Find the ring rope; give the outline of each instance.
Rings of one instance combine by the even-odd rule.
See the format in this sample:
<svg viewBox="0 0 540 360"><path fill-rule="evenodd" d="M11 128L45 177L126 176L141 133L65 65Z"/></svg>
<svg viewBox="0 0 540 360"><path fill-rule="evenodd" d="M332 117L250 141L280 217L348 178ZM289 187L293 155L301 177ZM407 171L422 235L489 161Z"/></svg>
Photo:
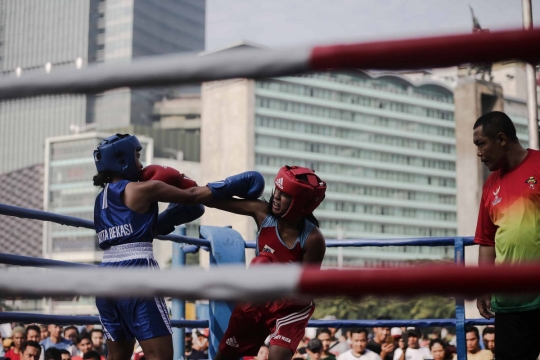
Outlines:
<svg viewBox="0 0 540 360"><path fill-rule="evenodd" d="M37 220L48 221L64 225L91 229L95 229L93 221L78 218L70 216L62 215L44 211L32 209L28 209L20 207L3 204L0 204L0 215L5 215ZM167 235L155 237L160 240L169 240L175 242L192 245L210 247L210 243L208 240L185 236L176 235L172 235Z"/></svg>
<svg viewBox="0 0 540 360"><path fill-rule="evenodd" d="M410 39L314 47L302 47L278 50L241 49L212 53L205 56L189 55L163 55L134 60L129 64L99 65L91 65L82 69L62 70L55 71L53 76L46 74L25 74L19 78L11 77L2 80L0 84L0 99L9 99L29 96L71 93L95 93L122 87L165 86L235 78L251 78L274 77L317 71L355 68L389 70L417 69L452 66L467 63L488 63L509 60L521 60L532 63L540 61L540 29L531 29L452 35Z"/></svg>
<svg viewBox="0 0 540 360"><path fill-rule="evenodd" d="M0 321L3 323L15 322L34 323L48 324L69 325L92 325L101 324L98 316L76 316L62 315L40 314L16 312L0 312ZM204 328L208 327L208 320L171 320L171 326L182 328L186 327L199 328Z"/></svg>
<svg viewBox="0 0 540 360"><path fill-rule="evenodd" d="M322 270L294 265L262 265L246 270L245 266L218 266L207 270L198 268L170 269L160 271L139 269L79 268L50 270L46 272L30 269L0 269L0 293L13 296L71 296L142 297L167 296L189 300L203 299L247 301L265 300L290 296L343 296L360 297L368 295L389 296L414 296L428 294L446 296L459 296L472 297L493 292L513 294L536 293L540 287L540 265L513 266L509 265L470 267L450 265L408 267L406 272L400 272L393 269L364 269ZM81 278L87 279L84 287L78 286ZM51 283L50 278L59 278L63 281Z"/></svg>
<svg viewBox="0 0 540 360"><path fill-rule="evenodd" d="M369 246L383 247L384 246L454 246L455 237L431 237L429 238L382 239L371 240L361 239L340 240L330 239L326 242L326 247L346 247ZM94 225L92 221L72 217L39 210L29 209L4 204L0 204L0 215L15 216L20 218L24 218L54 222L59 224L94 229ZM170 240L174 242L182 243L210 248L211 246L209 240L177 235L166 235L157 237L159 240ZM473 237L463 237L464 245L474 245ZM248 241L244 243L246 248L256 248L255 241ZM186 252L196 252L196 248L188 248Z"/></svg>
<svg viewBox="0 0 540 360"><path fill-rule="evenodd" d="M455 327L456 319L415 319L413 320L310 320L307 327L314 327L318 328L325 327L341 328L364 327L406 327L410 326L423 327L447 327L445 326ZM70 324L85 325L101 324L98 316L74 316L41 314L10 312L11 313L2 312L0 315L0 322L15 322L53 324L66 325ZM206 328L210 325L208 320L171 320L171 326L176 327ZM478 325L490 325L494 323L494 320L479 319L466 319L467 326Z"/></svg>

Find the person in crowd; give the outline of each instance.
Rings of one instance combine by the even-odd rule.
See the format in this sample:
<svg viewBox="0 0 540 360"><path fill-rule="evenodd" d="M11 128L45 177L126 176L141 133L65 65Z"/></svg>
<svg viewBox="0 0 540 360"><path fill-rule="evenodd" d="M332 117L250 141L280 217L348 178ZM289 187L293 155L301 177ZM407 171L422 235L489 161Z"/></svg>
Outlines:
<svg viewBox="0 0 540 360"><path fill-rule="evenodd" d="M485 327L482 333L482 338L484 346L485 349L491 351L495 356L495 328L491 326Z"/></svg>
<svg viewBox="0 0 540 360"><path fill-rule="evenodd" d="M335 355L329 352L330 346L333 341L334 340L331 332L329 328L319 328L317 331L317 339L321 341L322 346L322 350L321 359L328 360L333 360L337 359Z"/></svg>
<svg viewBox="0 0 540 360"><path fill-rule="evenodd" d="M201 352L206 356L208 357L208 353L209 345L208 341L209 329L203 329L201 330L197 330L195 333L196 337L195 339L193 348Z"/></svg>
<svg viewBox="0 0 540 360"><path fill-rule="evenodd" d="M48 329L48 326L43 324L44 325L40 325L40 342L44 340L50 336L50 333Z"/></svg>
<svg viewBox="0 0 540 360"><path fill-rule="evenodd" d="M330 331L330 336L332 340L331 341L327 353L330 353L337 357L342 353L348 351L350 347L347 341L347 335L342 336L342 331L335 327L330 327L326 328ZM333 315L326 315L320 320L336 320L336 317Z"/></svg>
<svg viewBox="0 0 540 360"><path fill-rule="evenodd" d="M432 357L433 360L445 360L446 352L446 346L444 342L439 338L437 338L430 341L429 347Z"/></svg>
<svg viewBox="0 0 540 360"><path fill-rule="evenodd" d="M79 333L78 329L74 326L69 326L65 328L64 327L63 336L64 338L72 342L72 344L75 344L77 336Z"/></svg>
<svg viewBox="0 0 540 360"><path fill-rule="evenodd" d="M311 169L295 166L282 166L274 179L274 190L269 201L259 200L244 200L232 199L211 203L206 205L237 214L253 217L259 230L256 241L256 255L251 262L251 266L291 263L320 267L326 250L325 240L318 226L318 222L313 213L323 200L327 185ZM290 360L305 334L305 329L314 310L314 303L309 299L283 298L261 303L237 303L234 309L224 336L221 341L215 360L229 360L238 359L243 356L255 355L268 336L270 336L270 349L269 360Z"/></svg>
<svg viewBox="0 0 540 360"><path fill-rule="evenodd" d="M368 334L368 330L361 328L356 329L351 329L351 349L342 354L338 358L338 360L381 360L380 356L376 353L368 349L367 350Z"/></svg>
<svg viewBox="0 0 540 360"><path fill-rule="evenodd" d="M55 347L50 347L45 351L44 358L46 360L62 360L60 349Z"/></svg>
<svg viewBox="0 0 540 360"><path fill-rule="evenodd" d="M29 341L34 341L39 343L41 340L41 331L39 326L35 325L28 325L26 328L26 340Z"/></svg>
<svg viewBox="0 0 540 360"><path fill-rule="evenodd" d="M480 338L478 329L473 326L466 328L466 336L467 358L469 360L493 360L494 356L490 350L481 350L479 343ZM453 359L457 359L456 355Z"/></svg>
<svg viewBox="0 0 540 360"><path fill-rule="evenodd" d="M38 343L40 343L41 339L41 330L39 326L34 324L26 326L26 341L34 341ZM39 360L44 360L44 356L45 350L41 346L40 356Z"/></svg>
<svg viewBox="0 0 540 360"><path fill-rule="evenodd" d="M92 342L90 333L82 333L77 336L76 342L77 352L77 356L73 356L72 359L75 360L82 360L83 355L90 351L94 350L94 347Z"/></svg>
<svg viewBox="0 0 540 360"><path fill-rule="evenodd" d="M307 356L307 360L321 360L323 352L323 346L322 342L318 339L313 339L308 342L306 349Z"/></svg>
<svg viewBox="0 0 540 360"><path fill-rule="evenodd" d="M9 352L11 349L13 345L13 342L11 338L4 338L2 342L3 348L5 353Z"/></svg>
<svg viewBox="0 0 540 360"><path fill-rule="evenodd" d="M10 360L20 360L21 352L21 346L24 341L26 341L26 333L24 327L15 327L12 331L12 339L13 345L10 350L5 353L5 357L10 358Z"/></svg>
<svg viewBox="0 0 540 360"><path fill-rule="evenodd" d="M540 259L540 232L533 230L540 221L540 203L538 197L540 174L540 151L523 148L516 135L516 129L511 119L504 112L494 111L479 117L473 127L473 141L477 148L477 155L491 173L485 182L483 189L474 241L479 247L479 266L489 266L503 264L525 264L538 263ZM495 317L495 329L497 340L497 358L527 360L537 358L540 351L540 343L537 339L536 329L540 321L540 294L516 295L500 294L481 296L477 299L477 306L481 315L488 319Z"/></svg>
<svg viewBox="0 0 540 360"><path fill-rule="evenodd" d="M89 333L94 329L94 325L86 325L79 328L79 333Z"/></svg>
<svg viewBox="0 0 540 360"><path fill-rule="evenodd" d="M39 360L41 355L42 348L40 344L35 341L29 340L27 341L22 343L21 350L21 360Z"/></svg>
<svg viewBox="0 0 540 360"><path fill-rule="evenodd" d="M192 332L186 329L185 334L185 359L190 360L199 360L206 359L209 357L202 351L201 351L193 349L193 339Z"/></svg>
<svg viewBox="0 0 540 360"><path fill-rule="evenodd" d="M0 360L4 358L5 352L3 345L3 338L0 332Z"/></svg>
<svg viewBox="0 0 540 360"><path fill-rule="evenodd" d="M374 337L368 341L367 348L368 349L376 353L380 356L382 360L392 360L394 353L394 339L390 334L391 330L390 327L374 327L373 329ZM377 320L391 320L391 318L387 316L377 317Z"/></svg>
<svg viewBox="0 0 540 360"><path fill-rule="evenodd" d="M90 350L83 355L82 359L85 360L101 360L102 358L102 356L97 352L98 351Z"/></svg>
<svg viewBox="0 0 540 360"><path fill-rule="evenodd" d="M63 328L61 325L51 324L48 327L48 332L51 335L40 343L43 347L46 353L49 348L54 347L60 349L64 349L69 351L73 351L72 349L73 343L69 340L62 337L62 332Z"/></svg>
<svg viewBox="0 0 540 360"><path fill-rule="evenodd" d="M402 338L399 342L399 348L396 349L394 355L394 360L420 360L429 359L431 356L429 349L424 347L420 347L419 340L421 337L420 331L416 329L409 329L406 333L407 336L406 340Z"/></svg>
<svg viewBox="0 0 540 360"><path fill-rule="evenodd" d="M71 356L72 357L69 351L64 349L62 349L60 350L61 358L63 360L71 360Z"/></svg>
<svg viewBox="0 0 540 360"><path fill-rule="evenodd" d="M172 168L154 165L144 169L139 159L142 146L136 137L128 134L115 134L102 141L94 151L93 155L97 173L93 178L93 185L103 188L95 200L94 221L99 246L104 252L100 268L147 268L158 269L159 265L153 256L152 243L155 236L170 234L176 226L197 219L205 212L201 204L236 197L257 199L264 191L264 178L260 173L252 171L229 177L225 180L210 183L205 186L199 186L192 180ZM97 297L96 303L106 339L109 357L115 360L129 360L137 339L146 357L153 360L173 360L172 331L164 298L145 299L141 298L115 299ZM168 202L170 207L158 214L158 202Z"/></svg>
<svg viewBox="0 0 540 360"><path fill-rule="evenodd" d="M256 357L254 358L257 360L268 360L269 354L269 347L265 344L263 344L260 348L258 353Z"/></svg>
<svg viewBox="0 0 540 360"><path fill-rule="evenodd" d="M103 330L93 328L90 332L92 342L94 350L100 353L103 357L107 358L107 348L104 339L104 335Z"/></svg>

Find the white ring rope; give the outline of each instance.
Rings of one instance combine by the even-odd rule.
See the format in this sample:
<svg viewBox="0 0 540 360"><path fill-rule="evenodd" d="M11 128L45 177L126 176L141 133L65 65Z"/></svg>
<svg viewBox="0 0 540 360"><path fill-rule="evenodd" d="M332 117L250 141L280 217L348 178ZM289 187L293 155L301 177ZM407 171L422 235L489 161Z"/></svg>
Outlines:
<svg viewBox="0 0 540 360"><path fill-rule="evenodd" d="M298 265L273 267L263 266L246 271L245 266L226 266L213 269L209 271L199 268L188 267L181 270L115 269L108 268L78 269L58 269L45 271L32 269L22 269L0 270L0 291L1 295L64 296L138 297L169 296L188 300L205 299L232 300L277 298L296 294L295 289L299 281L301 269Z"/></svg>
<svg viewBox="0 0 540 360"><path fill-rule="evenodd" d="M387 296L412 296L424 294L475 296L492 292L514 294L540 292L540 265L509 265L470 267L442 265L438 266L420 266L403 269L364 269L322 270L292 265L259 265L246 270L244 266L227 266L213 267L209 270L194 268L167 270L94 268L61 269L48 271L25 269L0 270L0 293L4 295L69 296L80 295L114 297L143 297L168 296L190 299L238 300L243 301L303 295L312 296L364 296L369 294Z"/></svg>
<svg viewBox="0 0 540 360"><path fill-rule="evenodd" d="M526 31L522 30L447 36L356 44L325 46L311 48L305 47L280 50L262 50L244 49L228 50L202 56L188 55L170 55L136 59L129 64L93 65L77 70L63 70L55 71L50 74L22 74L19 79L13 76L0 78L0 99L6 99L29 96L68 93L94 93L122 87L162 86L242 77L247 78L275 77L308 72L352 68L393 70L404 69L416 69L451 66L469 62L492 62L519 59L533 63L540 61L540 29Z"/></svg>

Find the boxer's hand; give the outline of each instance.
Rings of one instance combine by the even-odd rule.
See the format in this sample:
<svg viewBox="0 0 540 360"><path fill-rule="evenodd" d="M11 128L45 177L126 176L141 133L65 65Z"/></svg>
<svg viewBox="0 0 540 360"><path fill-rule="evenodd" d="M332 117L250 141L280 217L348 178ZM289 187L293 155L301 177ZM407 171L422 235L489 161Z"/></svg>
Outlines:
<svg viewBox="0 0 540 360"><path fill-rule="evenodd" d="M158 215L155 228L158 235L164 235L169 234L174 231L176 226L190 222L201 217L205 211L205 207L202 205L190 205L192 206L178 204L174 203L170 203L167 209Z"/></svg>
<svg viewBox="0 0 540 360"><path fill-rule="evenodd" d="M260 254L252 259L250 263L250 266L262 264L266 265L278 262L277 258L272 254L268 252L261 252Z"/></svg>
<svg viewBox="0 0 540 360"><path fill-rule="evenodd" d="M253 171L249 171L231 176L221 181L212 182L207 184L213 195L213 200L220 200L237 196L246 199L256 199L260 197L264 190L264 185L265 185L263 176L259 172Z"/></svg>
<svg viewBox="0 0 540 360"><path fill-rule="evenodd" d="M196 182L188 177L184 174L173 168L165 166L155 165L149 165L142 170L140 174L140 181L156 180L161 181L181 189L187 189L198 185Z"/></svg>

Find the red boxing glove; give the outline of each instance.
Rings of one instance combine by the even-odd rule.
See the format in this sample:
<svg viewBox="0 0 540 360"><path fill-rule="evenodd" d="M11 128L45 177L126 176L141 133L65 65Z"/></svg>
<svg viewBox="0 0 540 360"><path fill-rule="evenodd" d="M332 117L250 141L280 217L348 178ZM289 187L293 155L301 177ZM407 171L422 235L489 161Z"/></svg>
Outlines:
<svg viewBox="0 0 540 360"><path fill-rule="evenodd" d="M198 185L196 182L188 177L184 174L173 168L165 166L157 165L149 165L142 170L140 174L140 181L156 180L161 181L181 189L187 189Z"/></svg>
<svg viewBox="0 0 540 360"><path fill-rule="evenodd" d="M266 252L260 252L259 255L253 258L250 263L250 266L255 266L260 264L267 265L278 262L274 255L272 253Z"/></svg>

